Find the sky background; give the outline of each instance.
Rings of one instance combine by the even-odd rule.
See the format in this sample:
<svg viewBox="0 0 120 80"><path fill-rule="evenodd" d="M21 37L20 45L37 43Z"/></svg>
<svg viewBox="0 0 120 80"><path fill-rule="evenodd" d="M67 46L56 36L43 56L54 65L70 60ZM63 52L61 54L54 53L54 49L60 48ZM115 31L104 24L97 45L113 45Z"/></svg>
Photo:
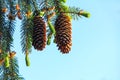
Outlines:
<svg viewBox="0 0 120 80"><path fill-rule="evenodd" d="M57 50L56 44L52 43L50 46L46 46L46 48L42 51L37 51L33 49L31 54L30 55L31 65L30 67L26 67L25 63L24 54L23 55L21 51L20 38L20 23L17 24L14 39L14 48L17 53L17 56L19 61L20 73L25 79L26 80L120 80L120 0L72 0L68 0L67 4L68 4L72 6L80 7L80 8L90 12L92 16L88 19L87 19L83 17L78 20L74 21L72 21L72 34L73 38L72 43L72 49L70 53L64 55Z"/></svg>

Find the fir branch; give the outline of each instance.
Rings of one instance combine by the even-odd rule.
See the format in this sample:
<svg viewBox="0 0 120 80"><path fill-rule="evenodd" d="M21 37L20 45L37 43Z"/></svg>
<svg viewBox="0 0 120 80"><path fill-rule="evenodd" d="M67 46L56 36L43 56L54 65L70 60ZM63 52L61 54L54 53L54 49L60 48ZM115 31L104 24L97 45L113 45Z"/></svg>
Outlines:
<svg viewBox="0 0 120 80"><path fill-rule="evenodd" d="M24 13L26 14L23 15L24 17L23 21L22 19L21 32L21 40L22 52L27 56L29 56L27 55L31 52L32 44L32 31L33 25L32 27L33 24L32 23L31 10L35 10L31 8L33 6L32 1L33 0L26 0L25 3L26 6L25 7ZM27 67L28 66L30 65L27 65L28 60L28 57L26 63ZM31 3L28 2L31 1Z"/></svg>
<svg viewBox="0 0 120 80"><path fill-rule="evenodd" d="M1 41L2 51L7 51L5 52L9 51L12 44L13 38L12 39L13 34L12 33L14 32L14 28L11 26L14 25L14 23L12 24L10 21L9 23L7 19L6 18L5 13L1 11L3 7L4 6L0 5L0 23L1 21L0 26L0 32L2 33L1 38L2 36ZM1 2L0 2L1 5L3 3Z"/></svg>
<svg viewBox="0 0 120 80"><path fill-rule="evenodd" d="M4 50L6 48L3 46L6 46L2 44L4 43L3 38L5 36L2 36L6 33L4 28L5 28L6 21L5 20L5 16L1 11L0 14L0 31L1 35L0 38L1 36L0 45L1 49Z"/></svg>
<svg viewBox="0 0 120 80"><path fill-rule="evenodd" d="M25 53L27 52L25 51L31 52L32 42L32 26L33 28L32 24L33 26L31 18L27 19L29 18L24 18L23 22L22 20L21 34L21 40L22 52Z"/></svg>
<svg viewBox="0 0 120 80"><path fill-rule="evenodd" d="M38 7L36 3L38 1L32 0L33 5L36 11L37 9L38 11Z"/></svg>
<svg viewBox="0 0 120 80"><path fill-rule="evenodd" d="M10 58L10 66L6 68L5 65L3 65L3 70L4 70L2 76L0 76L0 79L2 79L2 80L24 80L24 78L20 76L20 74L19 74L19 66L18 66L18 61L17 61L17 58L15 57L14 58ZM3 76L3 77L2 77Z"/></svg>
<svg viewBox="0 0 120 80"><path fill-rule="evenodd" d="M71 7L63 6L63 11L60 13L66 13L70 15L72 19L77 20L80 16L80 19L82 15L83 16L87 18L91 17L90 16L90 13L82 10L82 9L74 7Z"/></svg>
<svg viewBox="0 0 120 80"><path fill-rule="evenodd" d="M76 20L80 17L81 17L79 14L79 13L81 9L79 8L73 7L69 7L65 10L63 10L65 11L61 13L68 13L72 18L72 19Z"/></svg>
<svg viewBox="0 0 120 80"><path fill-rule="evenodd" d="M6 47L7 51L10 51L10 47L12 47L13 39L14 30L15 26L15 24L14 26L15 22L10 20L7 24L8 26L6 28L6 34L5 41L6 39L7 49Z"/></svg>
<svg viewBox="0 0 120 80"><path fill-rule="evenodd" d="M5 41L6 39L6 51L10 51L10 47L12 47L13 37L14 32L15 28L15 21L10 19L5 19L7 20L6 23L5 32L7 33L3 36L5 36L4 39ZM11 16L15 15L16 12L14 4L15 6L16 2L15 0L14 2L10 0L9 3L10 7L9 5L10 13L9 14L13 15Z"/></svg>

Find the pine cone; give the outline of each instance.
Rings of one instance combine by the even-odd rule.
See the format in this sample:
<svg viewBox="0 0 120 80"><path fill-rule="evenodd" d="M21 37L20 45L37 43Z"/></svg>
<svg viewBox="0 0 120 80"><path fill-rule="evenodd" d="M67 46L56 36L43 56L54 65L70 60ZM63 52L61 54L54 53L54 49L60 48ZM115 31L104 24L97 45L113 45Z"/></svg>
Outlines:
<svg viewBox="0 0 120 80"><path fill-rule="evenodd" d="M33 20L34 25L33 32L33 40L32 45L33 45L35 49L39 50L43 50L45 48L46 42L46 26L44 20L43 21L42 17L38 16L35 16Z"/></svg>
<svg viewBox="0 0 120 80"><path fill-rule="evenodd" d="M58 47L58 51L59 50L63 53L69 53L70 49L71 51L72 41L72 37L71 39L72 35L71 36L72 33L71 28L72 30L71 26L71 22L70 17L63 13L61 13L57 18L55 22L55 28L56 32L55 41Z"/></svg>

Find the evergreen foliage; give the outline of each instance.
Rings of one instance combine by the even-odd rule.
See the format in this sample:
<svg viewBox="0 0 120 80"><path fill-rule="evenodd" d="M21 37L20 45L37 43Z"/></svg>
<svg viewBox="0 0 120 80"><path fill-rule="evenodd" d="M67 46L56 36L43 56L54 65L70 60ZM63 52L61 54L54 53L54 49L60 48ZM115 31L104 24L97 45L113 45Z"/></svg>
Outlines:
<svg viewBox="0 0 120 80"><path fill-rule="evenodd" d="M25 55L25 59L27 67L28 66L30 66L30 62L29 55L31 53L32 47L33 45L36 50L36 47L42 50L43 50L43 46L50 45L52 39L53 37L54 39L55 44L56 43L59 48L58 48L63 54L65 53L69 53L69 52L71 49L72 43L71 36L72 32L71 23L71 19L76 20L82 16L88 18L90 17L90 13L80 9L81 8L73 7L69 6L66 4L67 0L0 0L0 80L24 80L24 78L20 76L19 72L19 68L17 59L15 56L15 51L14 53L11 49L12 46L13 48L13 35L15 30L17 18L21 20L21 41L22 51ZM64 14L64 16L60 16L63 18L58 18L60 14ZM62 34L62 36L59 36L59 34ZM64 36L67 35L67 37ZM66 21L64 22L61 21ZM46 27L47 25L47 29ZM34 42L34 46L33 44Z"/></svg>

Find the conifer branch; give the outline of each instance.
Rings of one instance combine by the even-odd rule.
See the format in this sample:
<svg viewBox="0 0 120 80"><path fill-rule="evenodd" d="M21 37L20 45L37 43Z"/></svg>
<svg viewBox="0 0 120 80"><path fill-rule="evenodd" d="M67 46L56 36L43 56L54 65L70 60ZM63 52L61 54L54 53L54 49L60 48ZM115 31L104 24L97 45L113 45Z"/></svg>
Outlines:
<svg viewBox="0 0 120 80"><path fill-rule="evenodd" d="M0 61L2 65L3 73L5 75L0 76L1 77L3 77L3 80L11 79L16 80L14 79L19 79L15 77L20 75L19 74L17 62L15 58L10 58L9 60L8 56L10 51L11 53L11 49L13 41L13 36L15 28L15 23L16 15L21 21L21 15L23 15L23 18L21 28L21 40L22 52L25 53L25 58L27 66L29 66L29 58L28 56L31 51L32 45L32 37L33 39L33 46L38 46L34 49L43 50L44 47L45 49L46 43L46 33L47 33L47 42L48 46L50 44L52 36L53 36L56 38L59 48L62 52L67 53L70 51L72 43L71 42L70 44L71 34L71 18L73 19L77 19L82 16L86 17L87 18L91 15L87 12L75 7L68 7L66 4L65 6L66 0L17 0L0 0ZM62 42L66 43L64 44L70 43L66 47L62 46ZM35 19L34 24L36 24L36 25L33 31L33 18ZM4 60L4 58L7 63L11 62L10 63L10 65L7 65L7 69ZM48 32L47 32L46 31L46 24L44 23L47 23ZM58 34L62 34L66 36L62 36ZM64 33L65 33L68 32L68 34L63 34ZM54 36L56 36L56 32L57 33L57 37ZM39 5L39 1L41 1L40 3ZM62 48L66 48L66 50L64 49ZM62 26L62 27L60 27L58 26ZM59 28L61 29L56 29ZM63 25L64 27L63 29ZM39 31L38 29L39 27ZM44 32L44 36L43 34ZM67 35L67 39L66 37ZM33 13L35 14L32 14ZM36 19L37 18L39 19ZM40 22L42 23L39 23ZM66 31L67 30L69 31ZM67 32L64 32L65 31Z"/></svg>
<svg viewBox="0 0 120 80"><path fill-rule="evenodd" d="M37 4L36 4L35 0L32 0L33 5L36 11L38 10Z"/></svg>
<svg viewBox="0 0 120 80"><path fill-rule="evenodd" d="M64 11L60 13L65 13L70 14L70 15L73 19L77 19L82 16L87 17L85 18L89 18L90 17L90 13L83 10L79 8L73 7L62 6L64 7L63 8Z"/></svg>
<svg viewBox="0 0 120 80"><path fill-rule="evenodd" d="M17 58L13 57L15 58L10 58L10 66L6 68L7 67L2 67L4 68L3 77L4 75L3 80L24 80L24 78L20 76L19 72L19 68Z"/></svg>
<svg viewBox="0 0 120 80"><path fill-rule="evenodd" d="M32 26L33 28L32 24L33 26L31 18L24 18L23 22L22 20L21 34L21 37L22 41L21 39L22 52L26 54L27 51L28 53L27 54L31 52L32 42Z"/></svg>
<svg viewBox="0 0 120 80"><path fill-rule="evenodd" d="M19 68L17 58L13 56L16 54L12 53L9 53L9 58L8 56L9 60L9 63L6 64L9 64L9 67L6 67L6 65L5 61L1 67L2 70L0 76L0 80L24 80L24 78L20 76L19 72Z"/></svg>

